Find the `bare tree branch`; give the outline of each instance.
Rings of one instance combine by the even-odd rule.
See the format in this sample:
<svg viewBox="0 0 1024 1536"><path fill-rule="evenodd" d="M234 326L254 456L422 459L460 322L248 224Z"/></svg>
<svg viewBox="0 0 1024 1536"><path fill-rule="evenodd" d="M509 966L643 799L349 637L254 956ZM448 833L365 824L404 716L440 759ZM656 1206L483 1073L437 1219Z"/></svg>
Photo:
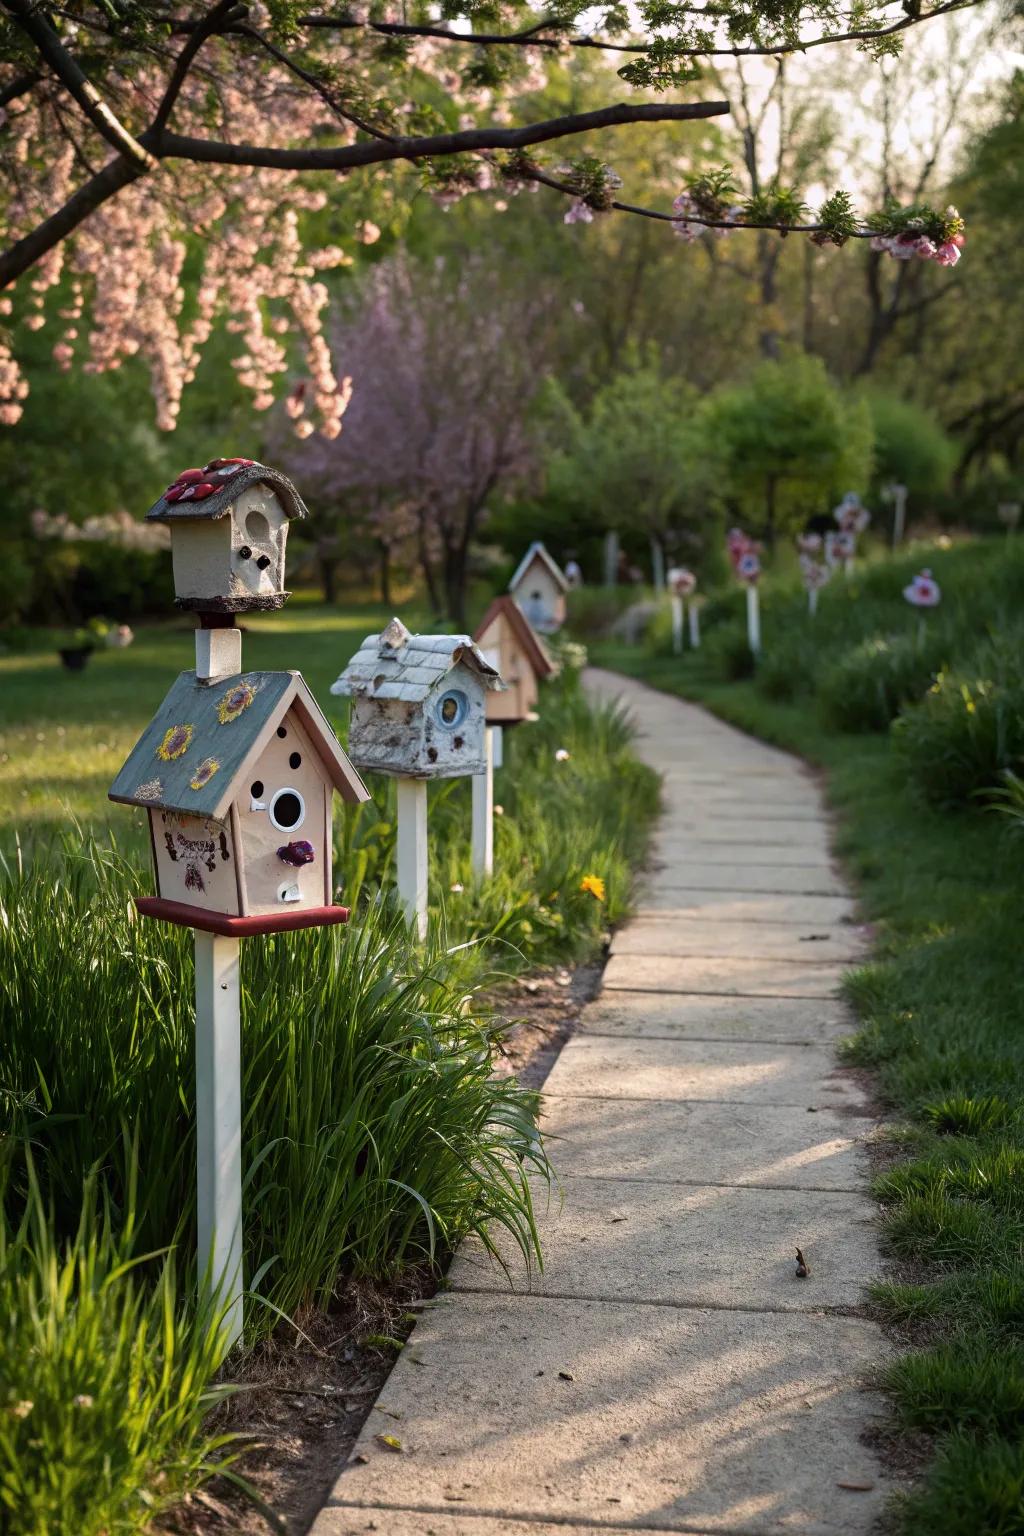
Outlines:
<svg viewBox="0 0 1024 1536"><path fill-rule="evenodd" d="M411 137L341 146L286 149L246 144L237 145L165 132L159 150L162 158L179 158L199 162L295 171L344 171L389 161L426 159L491 150L509 151L605 128L640 122L690 121L728 114L729 104L723 101L696 103L622 103L584 113L572 114L516 128L484 127L420 137Z"/></svg>
<svg viewBox="0 0 1024 1536"><path fill-rule="evenodd" d="M248 13L247 6L237 4L237 0L219 0L212 10L204 17L183 47L176 63L166 90L156 113L150 132L159 138L163 133L195 58L206 41L214 34L222 30L227 22L244 18Z"/></svg>

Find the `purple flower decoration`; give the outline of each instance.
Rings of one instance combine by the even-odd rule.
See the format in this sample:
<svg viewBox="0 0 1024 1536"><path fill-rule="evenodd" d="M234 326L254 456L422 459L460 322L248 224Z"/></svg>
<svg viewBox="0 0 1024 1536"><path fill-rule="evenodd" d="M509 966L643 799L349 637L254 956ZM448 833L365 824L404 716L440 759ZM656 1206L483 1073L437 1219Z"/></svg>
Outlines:
<svg viewBox="0 0 1024 1536"><path fill-rule="evenodd" d="M315 857L315 851L312 844L307 840L295 840L278 848L277 853L278 858L284 862L297 867L313 862Z"/></svg>

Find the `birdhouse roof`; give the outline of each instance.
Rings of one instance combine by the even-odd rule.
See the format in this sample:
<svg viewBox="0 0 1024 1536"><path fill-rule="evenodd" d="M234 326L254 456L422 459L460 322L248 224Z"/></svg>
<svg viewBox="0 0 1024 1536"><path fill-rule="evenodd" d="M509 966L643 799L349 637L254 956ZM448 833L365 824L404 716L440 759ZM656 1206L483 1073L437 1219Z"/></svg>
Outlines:
<svg viewBox="0 0 1024 1536"><path fill-rule="evenodd" d="M414 635L395 617L380 635L368 635L331 688L332 694L358 698L367 697L416 703L422 702L439 682L455 669L464 667L477 676L489 691L504 688L499 672L486 659L468 635Z"/></svg>
<svg viewBox="0 0 1024 1536"><path fill-rule="evenodd" d="M569 591L569 583L563 572L540 541L534 541L529 547L509 583L509 591L513 593L523 580L531 565L537 560L544 564L562 591Z"/></svg>
<svg viewBox="0 0 1024 1536"><path fill-rule="evenodd" d="M545 678L556 673L558 669L556 663L520 608L511 596L501 595L492 601L474 634L474 640L483 643L489 629L502 617L506 620L535 675L539 678Z"/></svg>
<svg viewBox="0 0 1024 1536"><path fill-rule="evenodd" d="M309 513L293 483L281 473L256 461L244 459L215 459L200 469L189 469L182 472L144 516L146 521L166 522L181 519L218 519L226 515L242 493L253 485L264 484L276 494L288 518L305 518Z"/></svg>
<svg viewBox="0 0 1024 1536"><path fill-rule="evenodd" d="M213 682L197 682L194 671L180 674L118 774L108 793L112 801L223 819L238 791L239 780L246 780L274 731L292 706L319 753L326 776L346 801L360 801L370 797L299 672L255 672L243 673Z"/></svg>

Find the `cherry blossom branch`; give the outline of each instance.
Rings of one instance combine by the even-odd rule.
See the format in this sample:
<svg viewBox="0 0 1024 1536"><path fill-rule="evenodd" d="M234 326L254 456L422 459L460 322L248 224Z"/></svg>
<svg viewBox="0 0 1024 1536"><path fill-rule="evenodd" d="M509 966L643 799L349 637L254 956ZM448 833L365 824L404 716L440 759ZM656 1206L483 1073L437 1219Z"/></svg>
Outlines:
<svg viewBox="0 0 1024 1536"><path fill-rule="evenodd" d="M232 30L252 39L286 69L312 88L336 116L373 137L388 142L394 142L393 136L371 125L360 116L340 104L326 82L299 64L256 29L248 25L238 25Z"/></svg>
<svg viewBox="0 0 1024 1536"><path fill-rule="evenodd" d="M721 229L730 231L755 230L775 231L782 235L828 233L828 226L819 223L801 224L753 220L710 219L688 211L683 218L677 213L668 213L612 198L607 205L608 209L671 224L699 225L708 229ZM570 184L549 175L536 168L521 171L521 176L574 199L579 197L578 190ZM871 239L878 231L867 228L850 231L847 238Z"/></svg>
<svg viewBox="0 0 1024 1536"><path fill-rule="evenodd" d="M344 171L385 161L426 159L489 150L511 150L612 126L645 121L686 121L728 113L728 102L621 104L586 113L570 115L513 129L482 128L431 136L367 142L326 148L277 149L255 145L220 143L148 128L140 137L139 146L158 161L177 159L195 162L299 171ZM0 256L0 289L7 286L88 218L102 204L144 173L145 168L137 159L120 156L91 178L58 210Z"/></svg>
<svg viewBox="0 0 1024 1536"><path fill-rule="evenodd" d="M4 7L33 43L40 54L99 133L118 153L137 163L145 171L155 167L157 161L120 121L61 42L56 32L41 12L34 7L31 0L3 0Z"/></svg>

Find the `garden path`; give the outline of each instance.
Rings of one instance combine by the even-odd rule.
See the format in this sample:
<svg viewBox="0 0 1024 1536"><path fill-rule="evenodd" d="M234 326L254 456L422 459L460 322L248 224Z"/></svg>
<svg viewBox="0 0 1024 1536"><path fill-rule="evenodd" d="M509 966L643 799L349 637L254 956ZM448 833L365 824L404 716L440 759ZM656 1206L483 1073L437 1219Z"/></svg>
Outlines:
<svg viewBox="0 0 1024 1536"><path fill-rule="evenodd" d="M550 1200L538 1191L545 1269L528 1281L509 1253L511 1281L473 1244L463 1246L443 1292L417 1324L311 1536L594 1536L611 1531L854 1536L868 1532L888 1491L881 1468L862 1436L877 1419L881 1403L861 1383L886 1352L881 1330L859 1313L864 1284L879 1270L873 1204L865 1191L865 1141L872 1129L858 1085L836 1066L833 1042L850 1027L836 992L842 969L861 951L851 901L829 857L829 828L816 781L802 763L725 725L698 708L613 675L591 670L586 685L602 697L622 696L638 720L640 753L665 776L665 808L638 912L615 938L602 989L547 1080L545 1125L561 1188ZM380 1443L381 1433L400 1439L401 1453ZM798 1245L811 1273L796 1277Z"/></svg>

